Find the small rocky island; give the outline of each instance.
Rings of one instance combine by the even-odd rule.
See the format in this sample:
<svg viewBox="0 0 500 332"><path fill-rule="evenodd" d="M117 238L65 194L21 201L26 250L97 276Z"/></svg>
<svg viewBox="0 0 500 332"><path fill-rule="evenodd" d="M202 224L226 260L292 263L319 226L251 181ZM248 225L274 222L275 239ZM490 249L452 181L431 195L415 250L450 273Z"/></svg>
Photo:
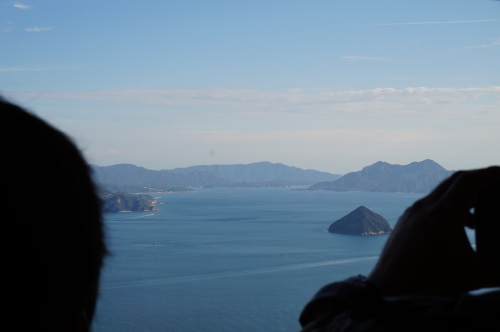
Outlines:
<svg viewBox="0 0 500 332"><path fill-rule="evenodd" d="M363 206L360 206L352 212L331 224L328 230L331 233L336 233L352 235L370 235L383 234L392 232L392 229L385 218Z"/></svg>

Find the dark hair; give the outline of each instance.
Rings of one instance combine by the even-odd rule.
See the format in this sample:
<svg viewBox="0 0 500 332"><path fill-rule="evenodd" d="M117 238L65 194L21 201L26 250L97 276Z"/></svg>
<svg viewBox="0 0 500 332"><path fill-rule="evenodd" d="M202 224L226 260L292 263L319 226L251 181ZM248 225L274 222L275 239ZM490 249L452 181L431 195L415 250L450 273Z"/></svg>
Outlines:
<svg viewBox="0 0 500 332"><path fill-rule="evenodd" d="M2 159L0 196L1 212L2 283L3 291L2 325L17 330L67 331L75 329L87 329L92 319L98 292L100 270L107 251L105 246L100 201L90 175L90 170L80 152L67 136L44 121L0 97L0 142Z"/></svg>

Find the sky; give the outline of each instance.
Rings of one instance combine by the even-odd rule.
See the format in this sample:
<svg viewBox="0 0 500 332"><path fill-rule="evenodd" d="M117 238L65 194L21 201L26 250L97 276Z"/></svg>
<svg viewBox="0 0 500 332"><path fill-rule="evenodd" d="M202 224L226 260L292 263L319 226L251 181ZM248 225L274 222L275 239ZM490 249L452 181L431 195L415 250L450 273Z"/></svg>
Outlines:
<svg viewBox="0 0 500 332"><path fill-rule="evenodd" d="M122 1L90 0L70 1L54 0L0 1L0 94L30 110L72 137L90 162L101 166L130 163L152 169L168 169L193 165L236 164L266 161L340 174L358 170L377 161L401 164L430 159L451 170L483 167L500 163L500 1L479 0L385 1L359 0L212 1L174 0Z"/></svg>

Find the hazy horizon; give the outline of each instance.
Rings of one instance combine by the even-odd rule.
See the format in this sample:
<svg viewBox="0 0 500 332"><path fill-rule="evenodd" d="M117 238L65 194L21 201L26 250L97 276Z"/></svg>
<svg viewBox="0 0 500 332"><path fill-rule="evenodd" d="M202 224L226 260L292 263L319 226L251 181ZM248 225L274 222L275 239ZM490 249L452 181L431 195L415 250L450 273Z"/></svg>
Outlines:
<svg viewBox="0 0 500 332"><path fill-rule="evenodd" d="M91 163L101 165L129 163L152 169L170 169L195 165L228 164L246 164L262 160L338 174L359 170L378 161L403 165L431 158L448 170L477 168L500 163L500 67L498 63L500 44L500 3L496 1L448 0L409 2L385 0L375 2L303 1L262 1L242 2L210 1L132 1L110 2L49 0L43 1L0 2L0 44L5 52L0 53L0 94L26 107L73 137Z"/></svg>

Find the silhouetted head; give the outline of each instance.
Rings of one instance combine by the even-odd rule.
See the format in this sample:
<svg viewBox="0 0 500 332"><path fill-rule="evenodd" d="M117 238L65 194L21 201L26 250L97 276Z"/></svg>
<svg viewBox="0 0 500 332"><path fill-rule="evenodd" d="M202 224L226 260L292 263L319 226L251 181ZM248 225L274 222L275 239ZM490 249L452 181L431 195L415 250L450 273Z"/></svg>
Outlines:
<svg viewBox="0 0 500 332"><path fill-rule="evenodd" d="M104 240L99 199L90 176L90 170L79 151L67 136L37 117L0 98L0 143L2 158L0 193L1 238L0 242L2 257L1 263L2 299L4 309L0 310L2 317L2 325L17 330L30 331L76 331L87 330L93 315L98 291L99 274L106 251Z"/></svg>

